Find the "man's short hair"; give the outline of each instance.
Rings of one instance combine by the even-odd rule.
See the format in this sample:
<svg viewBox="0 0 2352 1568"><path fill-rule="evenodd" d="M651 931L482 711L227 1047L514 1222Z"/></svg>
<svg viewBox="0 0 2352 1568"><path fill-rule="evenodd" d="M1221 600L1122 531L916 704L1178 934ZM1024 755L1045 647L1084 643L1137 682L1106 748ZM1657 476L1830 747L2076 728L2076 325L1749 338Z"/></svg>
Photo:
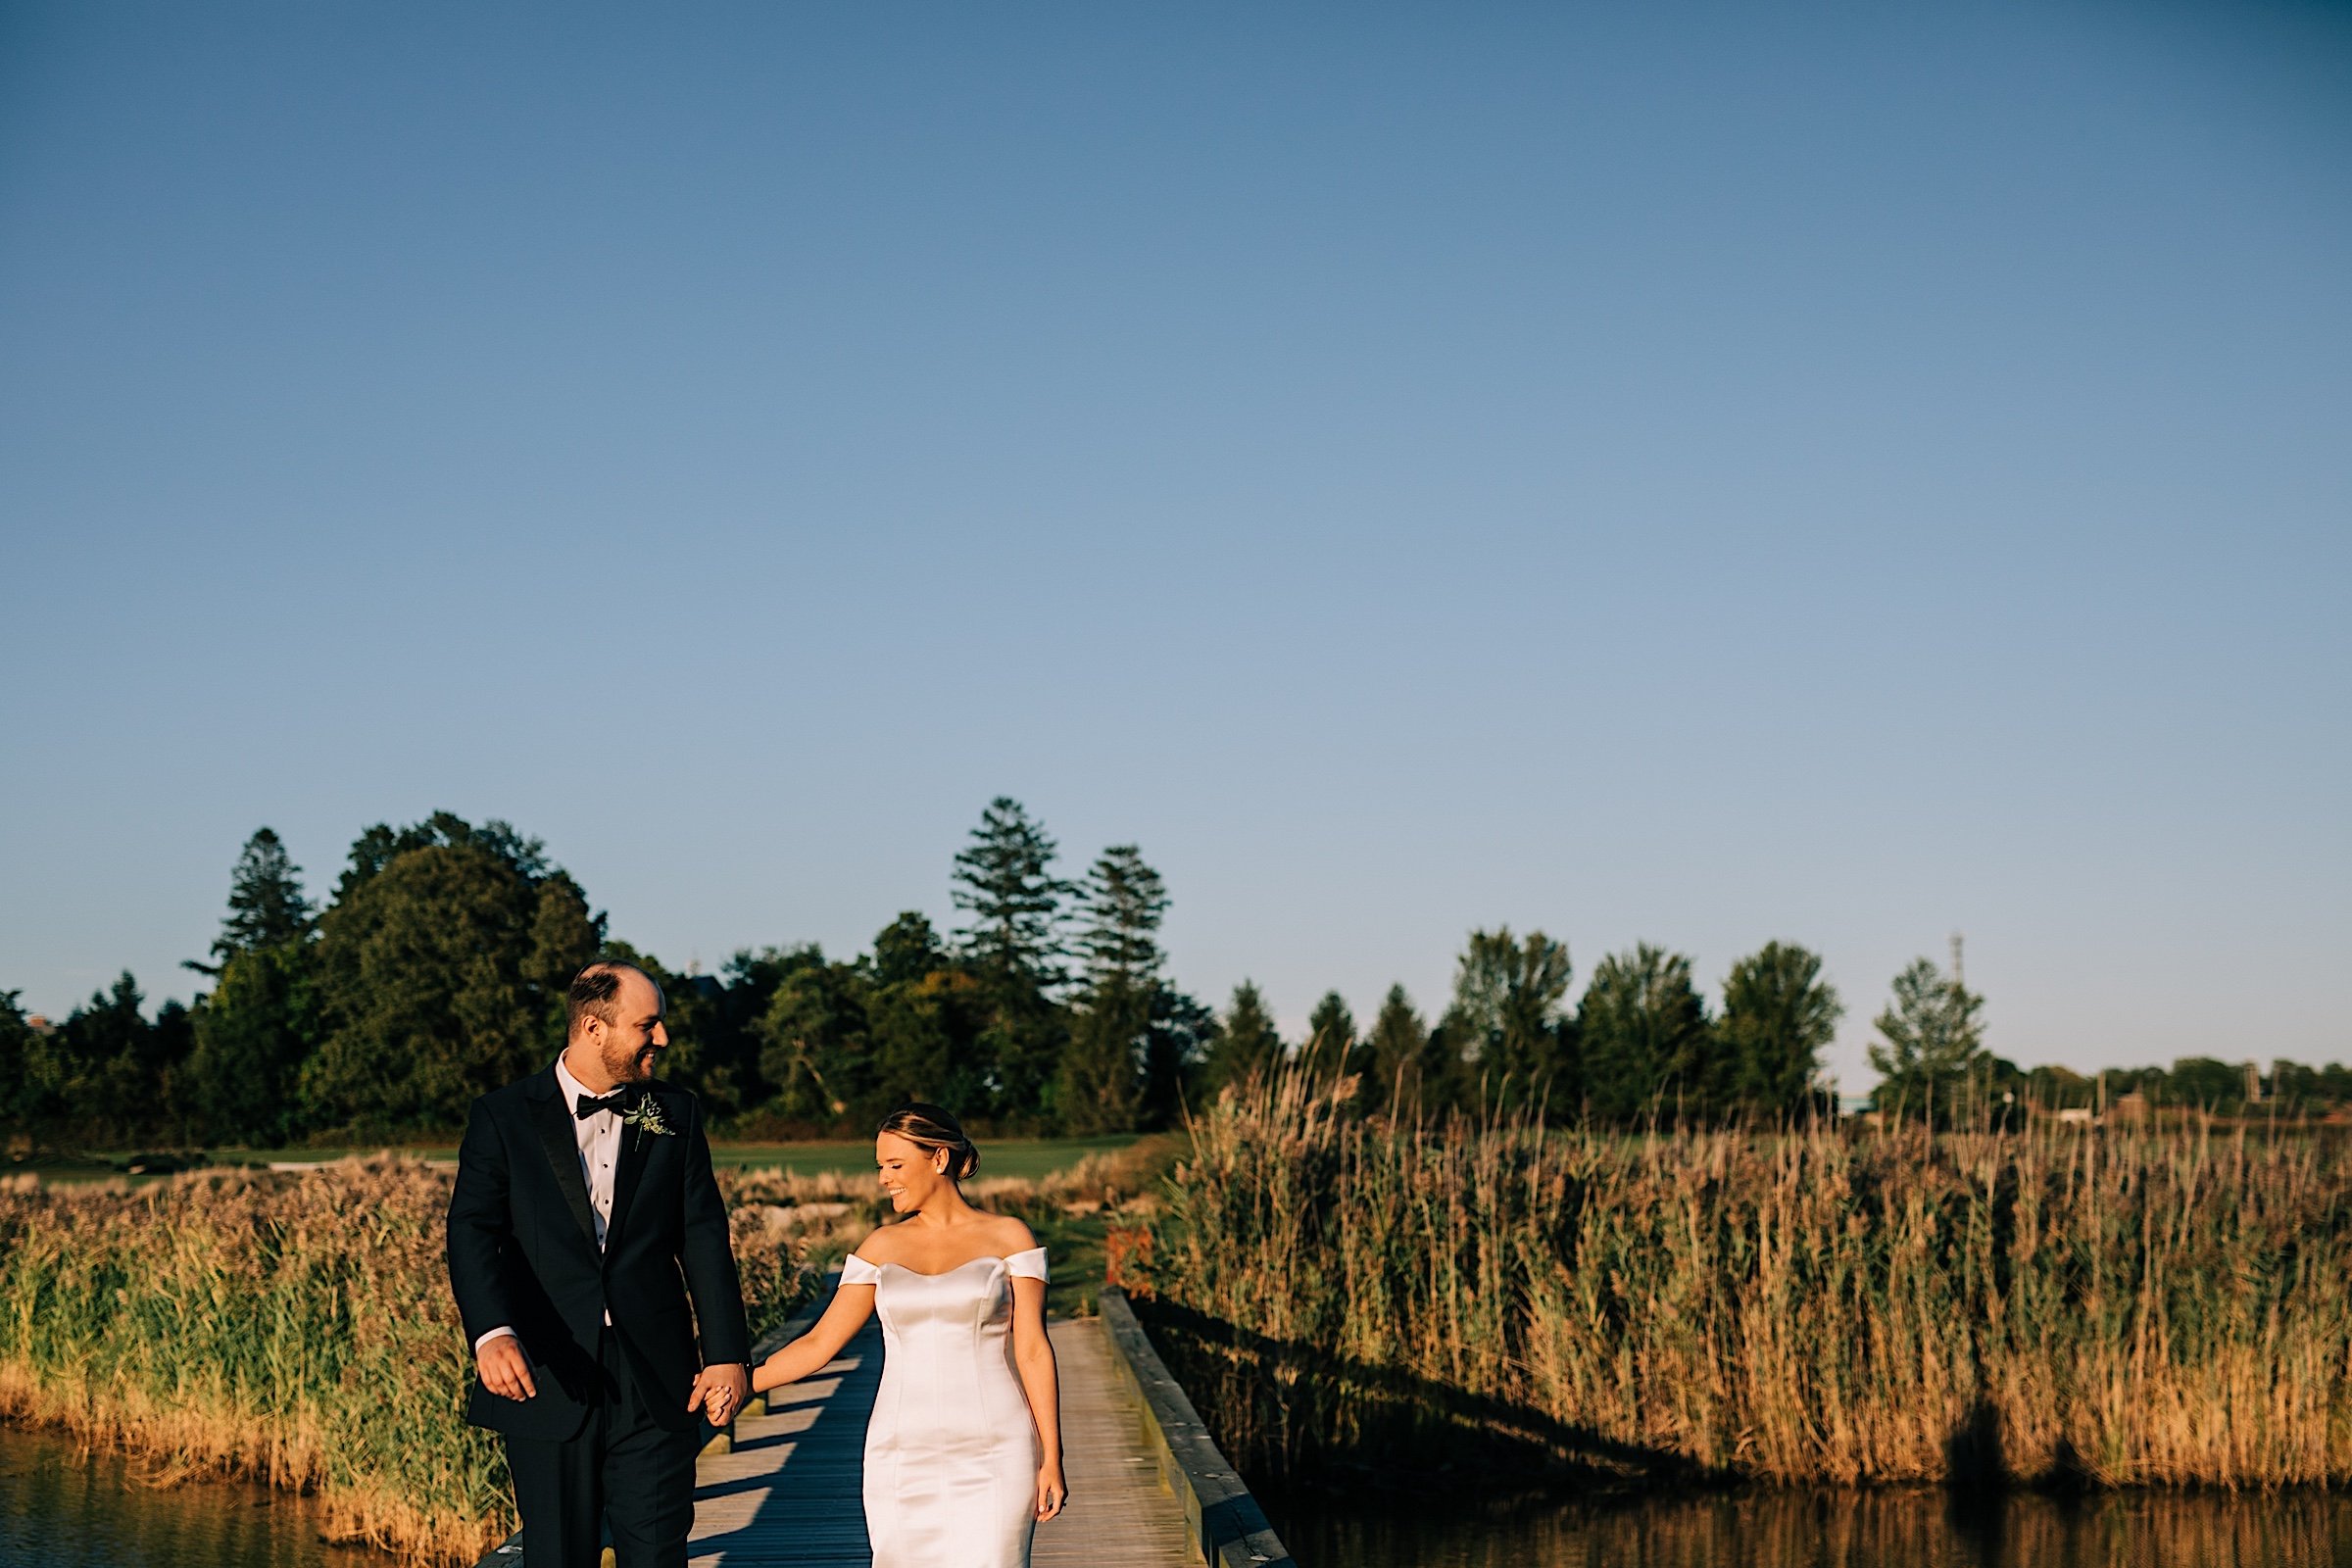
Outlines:
<svg viewBox="0 0 2352 1568"><path fill-rule="evenodd" d="M585 1018L593 1016L610 1028L616 1024L618 1011L617 997L623 972L646 973L640 967L623 960L600 959L584 967L570 984L567 995L567 1040L577 1035Z"/></svg>

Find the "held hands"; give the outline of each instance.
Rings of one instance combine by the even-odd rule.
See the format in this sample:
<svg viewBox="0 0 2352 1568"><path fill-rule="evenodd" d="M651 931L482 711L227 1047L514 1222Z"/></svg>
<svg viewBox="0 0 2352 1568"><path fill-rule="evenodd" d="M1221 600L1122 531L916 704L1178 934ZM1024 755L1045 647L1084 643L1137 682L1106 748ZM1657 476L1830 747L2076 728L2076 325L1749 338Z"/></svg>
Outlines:
<svg viewBox="0 0 2352 1568"><path fill-rule="evenodd" d="M486 1342L477 1352L477 1375L484 1388L494 1395L519 1401L535 1396L536 1389L517 1338L511 1334L502 1334Z"/></svg>
<svg viewBox="0 0 2352 1568"><path fill-rule="evenodd" d="M697 1377L686 1405L688 1411L702 1410L712 1428L724 1427L742 1409L750 1390L750 1380L744 1363L715 1363L706 1367Z"/></svg>
<svg viewBox="0 0 2352 1568"><path fill-rule="evenodd" d="M1035 1517L1041 1523L1054 1518L1066 1505L1068 1494L1061 1467L1058 1462L1049 1462L1041 1466L1037 1476Z"/></svg>

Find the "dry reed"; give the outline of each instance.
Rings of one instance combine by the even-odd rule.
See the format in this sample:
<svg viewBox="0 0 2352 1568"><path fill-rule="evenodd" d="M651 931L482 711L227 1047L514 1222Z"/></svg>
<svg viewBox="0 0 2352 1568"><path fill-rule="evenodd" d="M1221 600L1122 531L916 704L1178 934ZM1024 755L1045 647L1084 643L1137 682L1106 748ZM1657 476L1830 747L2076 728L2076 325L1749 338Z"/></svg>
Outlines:
<svg viewBox="0 0 2352 1568"><path fill-rule="evenodd" d="M137 1190L0 1188L0 1415L64 1426L87 1439L157 1456L174 1473L233 1472L319 1495L336 1538L372 1544L420 1562L468 1563L512 1530L507 1475L498 1441L462 1421L470 1359L448 1290L441 1240L451 1173L415 1160L379 1159L297 1174L196 1173ZM747 1203L734 1207L734 1242L757 1333L782 1320L809 1290L791 1216Z"/></svg>
<svg viewBox="0 0 2352 1568"><path fill-rule="evenodd" d="M1200 1118L1152 1250L1146 1312L1186 1386L1247 1470L1261 1478L1342 1479L1352 1469L1450 1476L1452 1462L1492 1451L1627 1476L1854 1483L2018 1480L2267 1488L2352 1480L2352 1162L2333 1136L2273 1139L2188 1130L1944 1133L1862 1127L1633 1135L1504 1122L1415 1129L1357 1121L1304 1080L1291 1078L1223 1100Z"/></svg>

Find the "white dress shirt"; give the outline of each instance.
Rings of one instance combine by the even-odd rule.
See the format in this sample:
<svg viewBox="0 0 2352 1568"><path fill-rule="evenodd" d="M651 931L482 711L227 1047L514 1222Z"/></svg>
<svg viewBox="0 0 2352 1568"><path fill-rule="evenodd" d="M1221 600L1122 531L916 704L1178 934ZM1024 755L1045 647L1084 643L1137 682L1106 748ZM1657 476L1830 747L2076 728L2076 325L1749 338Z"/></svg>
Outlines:
<svg viewBox="0 0 2352 1568"><path fill-rule="evenodd" d="M600 1250L605 1246L613 1200L615 1164L621 1148L622 1118L615 1112L600 1112L585 1118L575 1116L578 1097L597 1098L573 1076L561 1055L553 1067L564 1115L574 1116L574 1134ZM478 1338L473 1346L477 1354L491 1339L515 1333L510 1325L500 1325ZM604 1321L608 1326L612 1322L608 1308Z"/></svg>

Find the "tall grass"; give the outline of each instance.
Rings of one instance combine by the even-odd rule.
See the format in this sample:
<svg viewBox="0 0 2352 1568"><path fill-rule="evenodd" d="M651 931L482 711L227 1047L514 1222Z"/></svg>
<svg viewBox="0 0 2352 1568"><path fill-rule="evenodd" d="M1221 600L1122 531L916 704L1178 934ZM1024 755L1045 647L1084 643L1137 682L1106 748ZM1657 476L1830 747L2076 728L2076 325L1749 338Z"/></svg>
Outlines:
<svg viewBox="0 0 2352 1568"><path fill-rule="evenodd" d="M470 1357L449 1292L441 1239L451 1173L414 1160L382 1159L286 1175L200 1173L129 1192L92 1188L46 1191L26 1181L0 1191L0 1415L65 1426L89 1438L152 1455L165 1473L233 1471L319 1495L337 1538L367 1543L419 1561L469 1562L513 1529L508 1479L498 1440L462 1421ZM756 1334L780 1321L808 1293L789 1214L764 1204L736 1205L733 1238Z"/></svg>
<svg viewBox="0 0 2352 1568"><path fill-rule="evenodd" d="M1362 1123L1294 1077L1220 1102L1194 1126L1196 1147L1154 1236L1145 1310L1187 1388L1245 1468L1263 1479L1342 1477L1355 1468L1435 1476L1501 1454L1629 1476L1747 1477L1779 1482L2034 1481L2266 1488L2352 1480L2352 1165L2333 1136L2271 1139L2189 1130L1951 1133L1830 1126L1778 1132L1630 1135L1504 1121L1422 1129Z"/></svg>

